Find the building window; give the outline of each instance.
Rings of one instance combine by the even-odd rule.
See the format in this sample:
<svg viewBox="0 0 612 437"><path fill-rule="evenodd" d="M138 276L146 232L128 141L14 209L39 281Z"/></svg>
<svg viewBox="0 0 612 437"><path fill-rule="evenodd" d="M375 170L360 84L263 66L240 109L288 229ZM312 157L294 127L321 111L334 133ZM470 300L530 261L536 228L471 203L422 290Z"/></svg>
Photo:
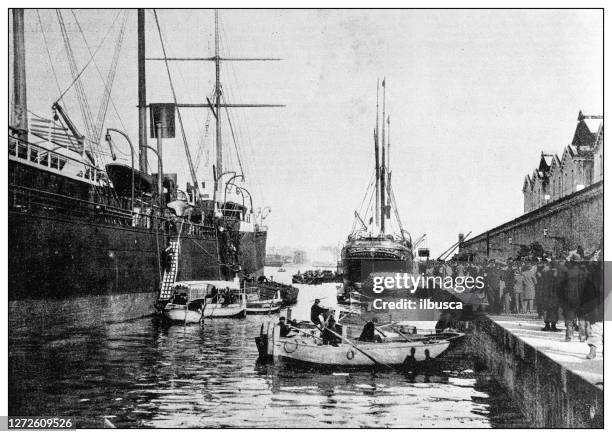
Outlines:
<svg viewBox="0 0 612 437"><path fill-rule="evenodd" d="M49 157L48 153L44 152L46 153L41 153L39 157L39 164L44 166L48 166L48 162Z"/></svg>
<svg viewBox="0 0 612 437"><path fill-rule="evenodd" d="M57 156L53 155L51 157L51 163L50 167L55 169L59 169L59 159Z"/></svg>

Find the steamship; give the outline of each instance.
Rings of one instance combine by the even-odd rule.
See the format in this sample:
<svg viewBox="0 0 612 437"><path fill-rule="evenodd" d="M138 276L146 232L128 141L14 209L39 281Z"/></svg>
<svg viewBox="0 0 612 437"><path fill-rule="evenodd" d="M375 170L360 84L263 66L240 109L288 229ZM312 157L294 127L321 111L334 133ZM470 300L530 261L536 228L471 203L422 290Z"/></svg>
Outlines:
<svg viewBox="0 0 612 437"><path fill-rule="evenodd" d="M178 59L167 56L156 11L138 10L138 144L134 148L126 134L105 124L113 80L130 10L120 10L108 34L115 42L112 62L105 77L98 118L92 117L81 73L88 68L93 69L94 52L81 70L77 68L66 24L69 18L66 11L55 11L73 77L71 88L50 106L50 117L35 115L28 110L27 100L26 67L40 58L27 56L24 34L24 10L14 9L12 13L12 95L9 131L8 193L9 261L8 269L9 325L12 330L32 328L49 329L52 325L73 326L95 322L120 321L151 314L156 302L162 305L175 281L204 280L231 280L237 276L256 277L263 273L267 233L264 219L270 208L255 208L242 171L224 169L221 119L228 107L241 106L228 104L222 97L220 64L227 59L220 55L218 12L215 12L215 55L203 60L214 62L216 71L214 92L204 105L184 105L178 102L173 88L174 101L169 104L147 103L146 69L149 62L166 66L163 70L172 85L170 62ZM191 106L203 107L214 115L216 164L212 166L212 183L205 184L196 173L180 115ZM164 169L162 142L175 136L182 138L189 170L189 182L183 190L177 185L177 175ZM145 58L145 23L155 22L164 55L161 59ZM72 92L77 95L82 121L76 124L64 103ZM115 161L118 141L128 142L131 150L130 165ZM149 169L147 151L157 155ZM25 16L33 18L42 11L27 10ZM48 84L37 83L30 90L50 86L52 79ZM45 46L47 42L44 26L41 30ZM82 31L75 13L73 23ZM276 105L243 105L247 107Z"/></svg>
<svg viewBox="0 0 612 437"><path fill-rule="evenodd" d="M377 90L376 121L374 136L375 162L372 189L366 191L364 199L374 199L374 204L365 205L365 210L355 211L353 229L341 251L341 260L343 276L343 282L337 297L339 303L364 303L364 298L371 293L371 286L368 282L374 273L411 273L413 269L413 246L410 234L403 228L392 187L389 160L390 134L390 118L386 115L385 102L385 82L383 79L382 129L379 129L379 107ZM366 214L370 214L366 224Z"/></svg>

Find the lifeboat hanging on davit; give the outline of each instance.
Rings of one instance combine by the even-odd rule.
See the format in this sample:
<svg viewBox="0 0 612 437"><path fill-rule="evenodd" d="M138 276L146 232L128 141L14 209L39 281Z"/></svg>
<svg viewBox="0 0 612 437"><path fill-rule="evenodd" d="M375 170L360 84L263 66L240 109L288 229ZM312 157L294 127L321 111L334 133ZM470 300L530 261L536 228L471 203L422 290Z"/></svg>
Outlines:
<svg viewBox="0 0 612 437"><path fill-rule="evenodd" d="M106 172L115 190L119 196L131 196L132 190L132 172L134 179L134 191L136 195L143 194L152 194L153 188L153 181L151 176L144 173L137 169L132 169L132 167L124 164L116 163L110 163L105 166Z"/></svg>

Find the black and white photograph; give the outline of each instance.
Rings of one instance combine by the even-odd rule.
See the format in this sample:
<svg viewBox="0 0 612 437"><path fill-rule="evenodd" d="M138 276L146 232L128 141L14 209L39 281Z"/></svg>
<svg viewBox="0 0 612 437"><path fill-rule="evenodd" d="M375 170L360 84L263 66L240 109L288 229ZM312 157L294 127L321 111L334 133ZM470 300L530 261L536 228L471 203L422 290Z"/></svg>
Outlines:
<svg viewBox="0 0 612 437"><path fill-rule="evenodd" d="M4 167L2 293L0 430L165 429L355 429L360 428L447 429L604 429L604 321L612 317L608 300L612 279L604 238L604 31L605 7L561 4L519 8L464 5L400 8L385 4L297 5L143 2L7 4L5 37L8 158Z"/></svg>

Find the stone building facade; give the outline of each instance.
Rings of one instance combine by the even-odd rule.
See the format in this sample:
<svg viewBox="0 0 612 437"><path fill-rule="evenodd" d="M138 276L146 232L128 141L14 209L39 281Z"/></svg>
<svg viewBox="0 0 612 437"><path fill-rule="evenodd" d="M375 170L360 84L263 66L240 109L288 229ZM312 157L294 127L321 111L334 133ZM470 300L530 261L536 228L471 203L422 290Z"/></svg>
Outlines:
<svg viewBox="0 0 612 437"><path fill-rule="evenodd" d="M491 259L505 260L516 256L521 246L528 246L533 243L539 243L544 250L551 253L554 258L560 258L569 251L575 249L579 246L583 248L585 254L589 255L602 248L603 234L603 181L599 181L586 188L557 200L478 235L460 244L459 252L472 254L476 261Z"/></svg>
<svg viewBox="0 0 612 437"><path fill-rule="evenodd" d="M585 188L603 178L603 121L601 116L586 116L579 112L577 125L571 144L566 146L560 158L557 154L546 154L542 151L538 167L530 174L526 176L523 183L524 205L524 213L528 213Z"/></svg>
<svg viewBox="0 0 612 437"><path fill-rule="evenodd" d="M538 167L525 177L523 184L524 202L524 214L512 220L462 242L459 246L459 252L470 255L476 260L514 258L521 246L528 246L536 242L556 258L563 257L568 251L581 247L586 255L592 254L601 249L603 244L603 119L599 116L584 116L581 111L572 141L564 150L562 155L541 153Z"/></svg>

